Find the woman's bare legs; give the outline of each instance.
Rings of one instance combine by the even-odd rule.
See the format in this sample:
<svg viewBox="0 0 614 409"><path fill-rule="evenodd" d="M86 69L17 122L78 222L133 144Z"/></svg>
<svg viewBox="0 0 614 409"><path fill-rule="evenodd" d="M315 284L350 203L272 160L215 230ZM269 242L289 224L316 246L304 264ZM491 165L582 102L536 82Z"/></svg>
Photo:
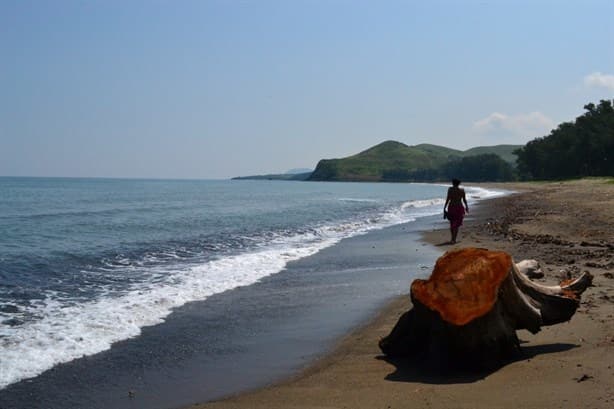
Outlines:
<svg viewBox="0 0 614 409"><path fill-rule="evenodd" d="M456 243L456 240L459 228L458 227L454 228L451 227L450 229L451 233L451 243Z"/></svg>

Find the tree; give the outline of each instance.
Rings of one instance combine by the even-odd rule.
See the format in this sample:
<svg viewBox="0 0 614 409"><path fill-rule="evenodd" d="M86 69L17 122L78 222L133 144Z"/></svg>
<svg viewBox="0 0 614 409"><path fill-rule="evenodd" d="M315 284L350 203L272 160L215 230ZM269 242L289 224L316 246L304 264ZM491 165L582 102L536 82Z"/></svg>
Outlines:
<svg viewBox="0 0 614 409"><path fill-rule="evenodd" d="M484 154L465 157L459 159L451 160L443 166L443 173L447 179L458 178L465 181L472 182L499 181L509 181L515 179L515 174L510 164L505 161L496 154Z"/></svg>
<svg viewBox="0 0 614 409"><path fill-rule="evenodd" d="M614 176L614 111L613 100L602 100L597 105L590 103L584 106L586 112L573 122L562 123L547 136L534 139L515 152L518 158L517 163L518 173L522 179L563 179L575 177L594 176Z"/></svg>

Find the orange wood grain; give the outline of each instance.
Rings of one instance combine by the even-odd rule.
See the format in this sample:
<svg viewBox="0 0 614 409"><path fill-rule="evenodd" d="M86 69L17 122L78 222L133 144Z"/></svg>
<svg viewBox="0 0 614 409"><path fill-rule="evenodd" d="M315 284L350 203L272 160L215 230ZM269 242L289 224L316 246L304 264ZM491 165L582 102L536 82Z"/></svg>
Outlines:
<svg viewBox="0 0 614 409"><path fill-rule="evenodd" d="M498 289L505 280L512 267L512 259L508 253L476 248L466 248L448 252L438 260L429 280L415 280L411 286L412 297L430 309L438 312L443 320L455 325L464 325L489 312L497 301Z"/></svg>

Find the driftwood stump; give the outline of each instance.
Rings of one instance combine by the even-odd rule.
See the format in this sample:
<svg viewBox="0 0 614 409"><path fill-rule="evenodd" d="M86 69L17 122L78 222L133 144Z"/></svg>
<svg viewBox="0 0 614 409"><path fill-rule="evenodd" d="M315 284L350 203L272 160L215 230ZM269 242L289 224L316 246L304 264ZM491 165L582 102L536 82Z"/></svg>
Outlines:
<svg viewBox="0 0 614 409"><path fill-rule="evenodd" d="M535 334L543 326L569 321L578 307L580 294L591 284L592 277L587 272L575 280L569 280L557 286L542 286L531 281L522 273L507 253L475 248L467 248L448 252L438 259L429 280L416 279L411 286L411 299L414 307L404 314L388 336L382 339L379 345L384 354L394 357L414 357L432 364L451 365L489 366L500 362L519 349L519 341L516 334L517 329L526 329Z"/></svg>

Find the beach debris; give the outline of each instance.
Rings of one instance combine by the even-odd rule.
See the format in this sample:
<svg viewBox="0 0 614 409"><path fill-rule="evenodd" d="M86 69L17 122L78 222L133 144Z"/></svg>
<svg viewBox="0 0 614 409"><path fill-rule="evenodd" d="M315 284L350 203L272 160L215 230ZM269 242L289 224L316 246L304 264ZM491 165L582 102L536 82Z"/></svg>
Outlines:
<svg viewBox="0 0 614 409"><path fill-rule="evenodd" d="M575 279L565 279L560 285L546 286L534 282L521 272L527 262L518 267L508 253L478 248L464 248L446 252L436 263L429 280L416 279L412 283L410 292L413 308L401 316L391 333L380 341L379 346L385 355L397 357L412 357L429 363L430 367L467 366L481 367L497 365L521 349L516 330L524 329L536 334L542 327L570 321L580 304L580 295L592 282L592 276L587 271Z"/></svg>
<svg viewBox="0 0 614 409"><path fill-rule="evenodd" d="M587 380L593 378L592 376L585 374L583 374L583 375L577 378L574 378L575 381L579 383Z"/></svg>

